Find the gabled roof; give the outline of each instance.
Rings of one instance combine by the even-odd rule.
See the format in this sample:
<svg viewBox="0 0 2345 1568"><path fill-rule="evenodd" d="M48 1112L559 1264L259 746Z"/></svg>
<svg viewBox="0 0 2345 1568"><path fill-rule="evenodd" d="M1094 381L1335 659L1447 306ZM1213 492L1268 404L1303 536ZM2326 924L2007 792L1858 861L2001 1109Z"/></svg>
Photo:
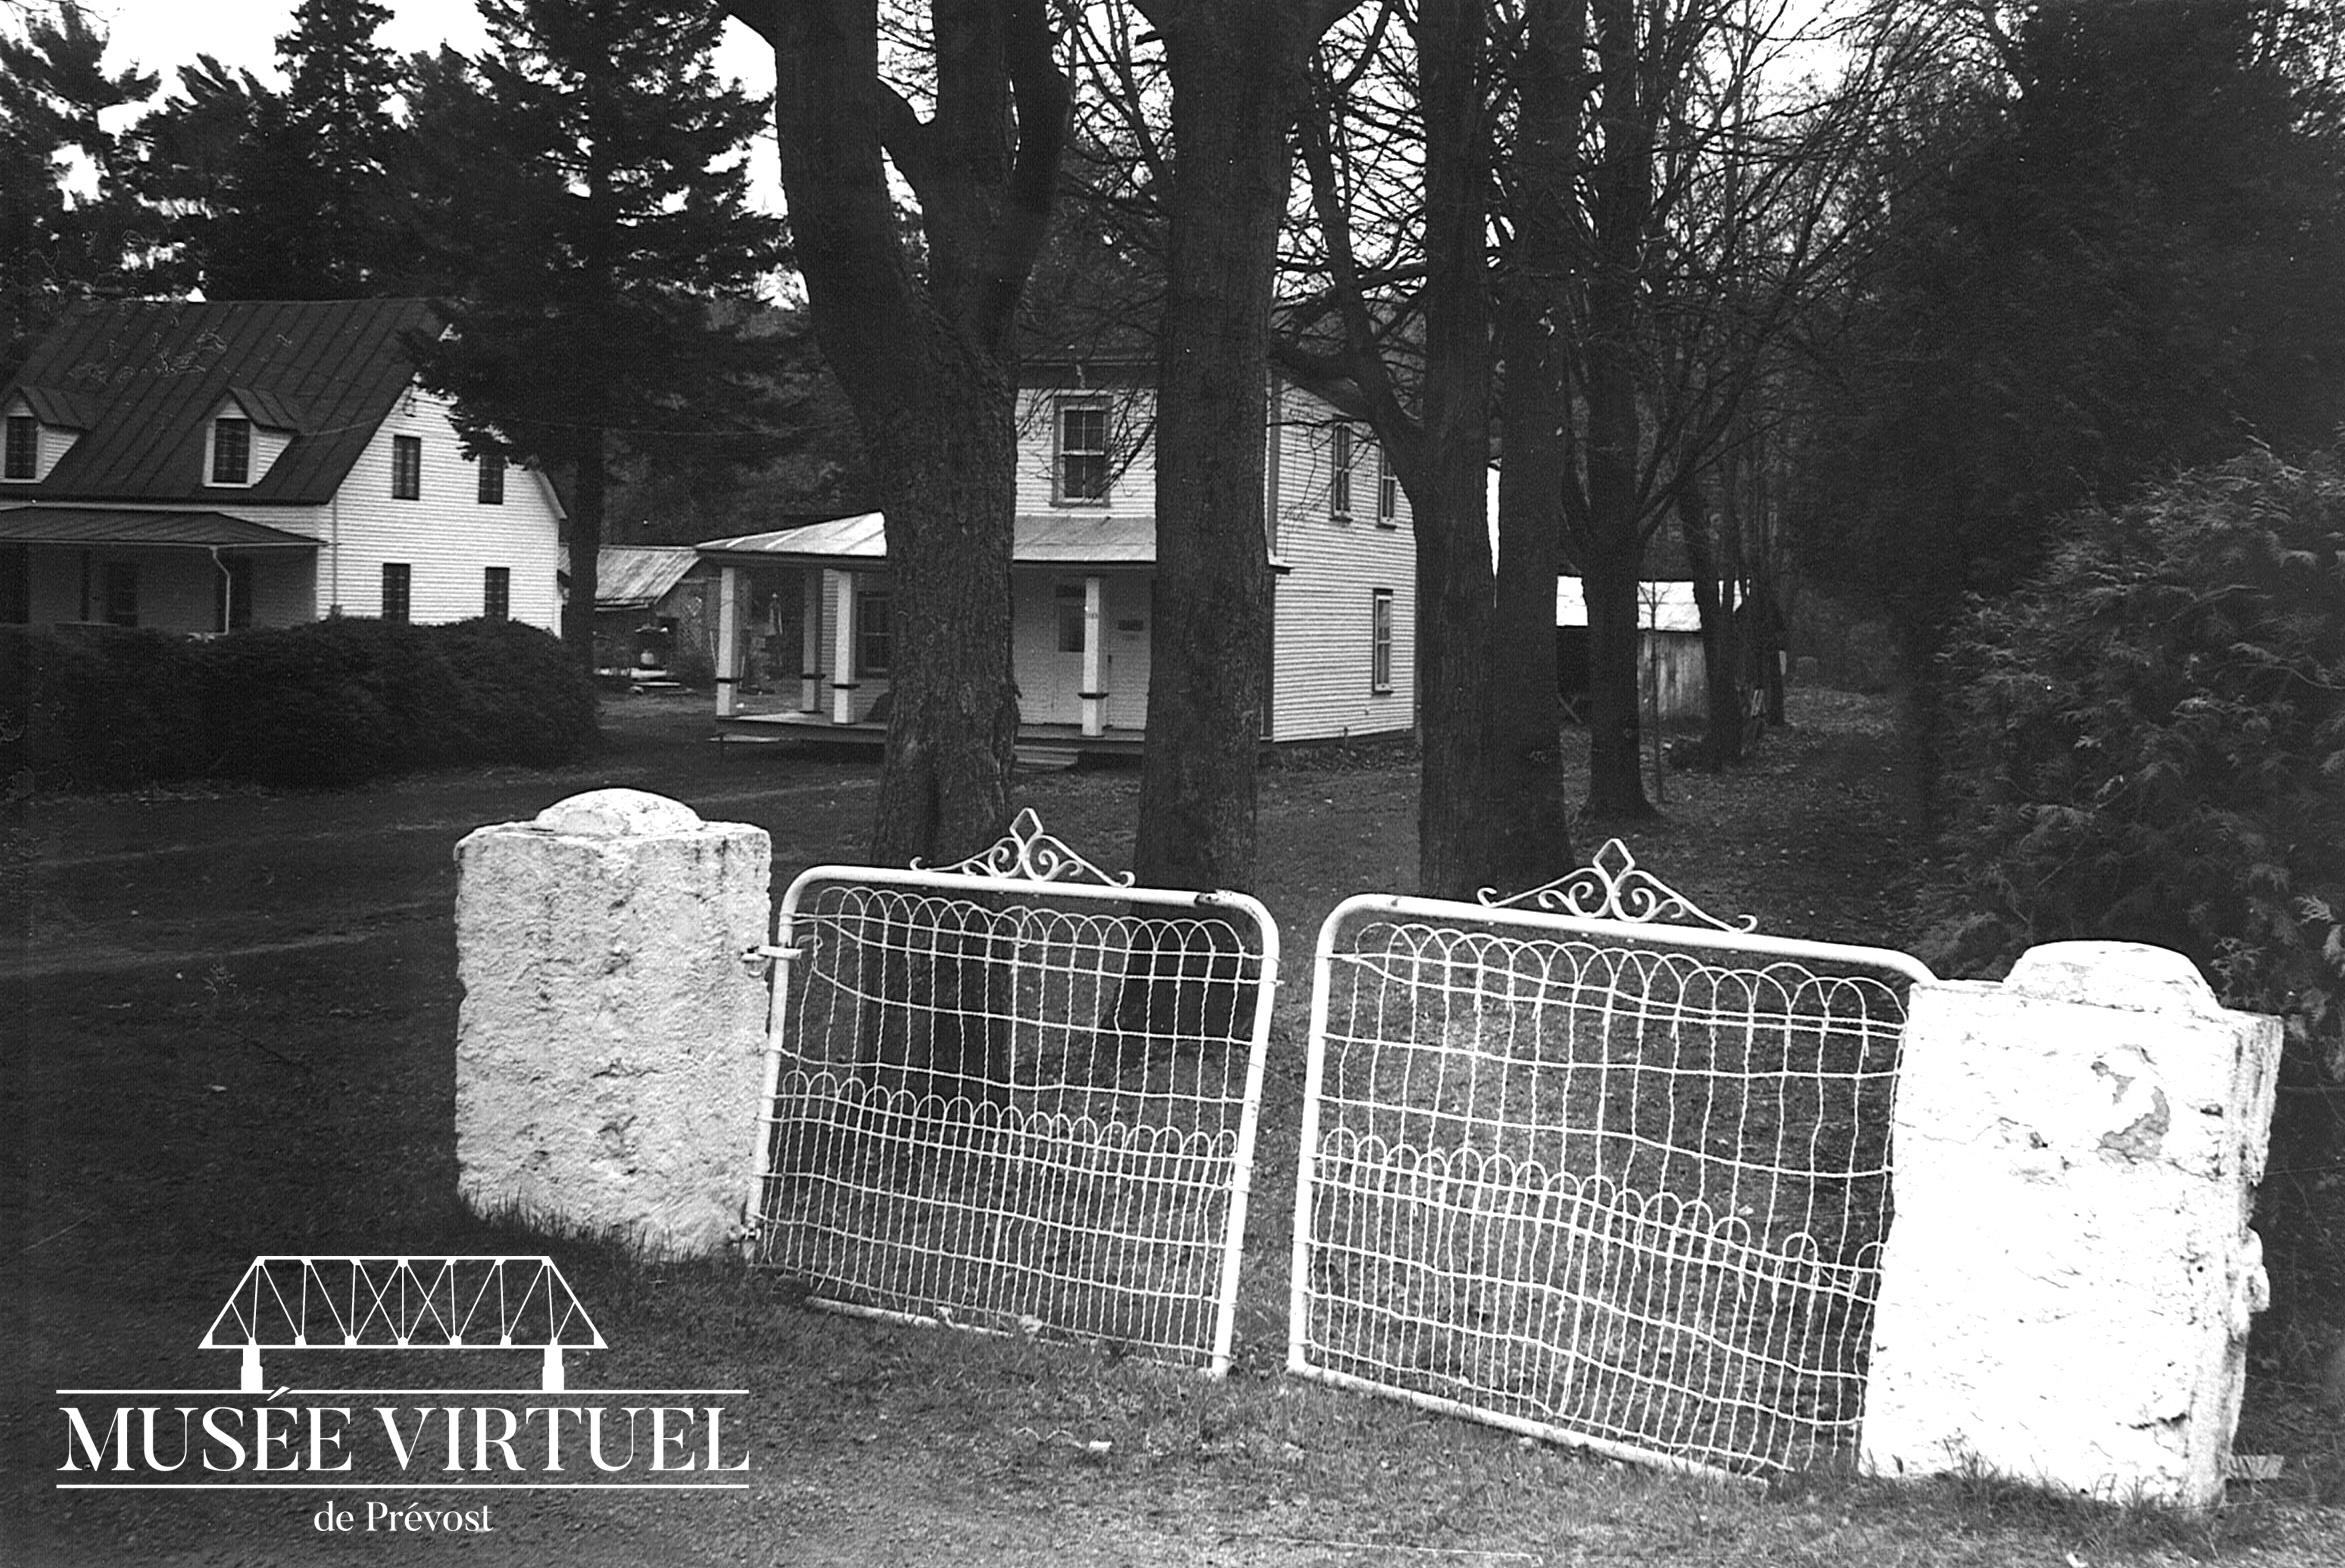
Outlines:
<svg viewBox="0 0 2345 1568"><path fill-rule="evenodd" d="M1155 531L1153 517L1089 517L1021 514L1015 521L1013 563L1025 565L1151 565L1155 559ZM696 547L701 555L737 561L757 560L806 565L840 564L875 570L886 563L883 514L873 513L771 532L706 541Z"/></svg>
<svg viewBox="0 0 2345 1568"><path fill-rule="evenodd" d="M8 493L37 501L218 502L221 493L202 484L205 424L232 394L258 424L292 432L291 443L256 483L235 493L238 505L323 504L331 497L413 376L400 335L434 330L437 321L422 300L268 302L92 301L76 304L34 351L7 394L64 399L53 407L81 415L84 433L42 482Z"/></svg>
<svg viewBox="0 0 2345 1568"><path fill-rule="evenodd" d="M95 417L88 401L57 389L27 385L15 390L25 398L35 417L45 424L76 430L87 430Z"/></svg>

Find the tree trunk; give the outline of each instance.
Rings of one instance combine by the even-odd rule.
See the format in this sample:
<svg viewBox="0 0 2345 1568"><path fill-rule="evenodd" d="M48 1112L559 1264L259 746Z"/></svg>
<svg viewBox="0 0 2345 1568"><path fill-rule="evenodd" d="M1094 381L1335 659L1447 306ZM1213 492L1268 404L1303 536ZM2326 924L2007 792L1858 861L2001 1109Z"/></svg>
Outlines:
<svg viewBox="0 0 2345 1568"><path fill-rule="evenodd" d="M599 553L604 533L607 491L607 475L604 432L597 430L582 431L576 444L573 480L573 503L568 521L569 586L561 617L562 639L570 651L590 673L595 667L595 606L599 588Z"/></svg>
<svg viewBox="0 0 2345 1568"><path fill-rule="evenodd" d="M1739 629L1745 610L1737 604L1740 573L1732 543L1733 520L1724 522L1724 550L1714 548L1709 512L1698 485L1686 479L1678 487L1676 502L1681 534L1698 608L1705 669L1705 731L1698 757L1699 766L1711 772L1741 760L1744 752L1744 667ZM1730 468L1726 483L1734 483Z"/></svg>
<svg viewBox="0 0 2345 1568"><path fill-rule="evenodd" d="M1591 275L1586 285L1585 395L1588 431L1582 571L1590 623L1590 814L1604 818L1639 818L1655 814L1644 794L1639 750L1638 591L1642 559L1640 487L1641 423L1636 368L1638 325L1637 290L1651 205L1653 137L1640 102L1635 0L1592 0L1602 103L1597 115L1604 134L1594 188Z"/></svg>
<svg viewBox="0 0 2345 1568"><path fill-rule="evenodd" d="M1566 875L1575 865L1561 759L1562 705L1555 620L1570 418L1557 339L1569 241L1563 201L1576 148L1579 105L1574 73L1579 49L1578 6L1568 0L1534 0L1526 8L1526 44L1512 66L1519 111L1507 182L1515 192L1515 237L1502 273L1497 317L1502 374L1500 409L1504 456L1498 496L1498 545L1492 637L1498 654L1489 673L1490 730L1488 862L1494 884L1510 894Z"/></svg>
<svg viewBox="0 0 2345 1568"><path fill-rule="evenodd" d="M1005 831L1019 715L1011 668L1011 553L1015 508L1015 424L1011 389L1004 369L940 336L941 364L923 389L902 388L905 413L864 431L884 500L895 635L890 676L891 704L871 849L875 864L950 863L986 849Z"/></svg>
<svg viewBox="0 0 2345 1568"><path fill-rule="evenodd" d="M1005 828L1018 715L1011 677L1009 572L1015 508L1014 325L1017 303L1045 228L1065 129L1067 85L1054 60L1054 33L1043 0L958 0L933 7L934 112L926 122L881 76L877 0L730 0L727 7L775 47L777 140L794 246L819 344L854 408L879 480L895 599L893 705L870 854L877 862L954 861L984 850ZM918 198L926 247L918 261L907 252L890 169Z"/></svg>
<svg viewBox="0 0 2345 1568"><path fill-rule="evenodd" d="M1168 203L1167 296L1160 336L1156 414L1156 600L1135 866L1143 884L1204 889L1252 885L1256 853L1256 769L1263 725L1270 632L1270 581L1263 507L1268 325L1272 280L1289 184L1288 132L1310 50L1328 21L1306 21L1302 7L1251 0L1141 6L1163 33L1172 86L1173 181Z"/></svg>
<svg viewBox="0 0 2345 1568"><path fill-rule="evenodd" d="M1430 897L1465 897L1504 869L1492 859L1491 843L1500 826L1490 790L1489 688L1494 586L1487 532L1491 318L1486 209L1489 148L1486 119L1485 18L1479 0L1425 0L1418 21L1420 91L1425 125L1426 329L1421 477L1412 488L1417 570L1421 756L1418 891Z"/></svg>

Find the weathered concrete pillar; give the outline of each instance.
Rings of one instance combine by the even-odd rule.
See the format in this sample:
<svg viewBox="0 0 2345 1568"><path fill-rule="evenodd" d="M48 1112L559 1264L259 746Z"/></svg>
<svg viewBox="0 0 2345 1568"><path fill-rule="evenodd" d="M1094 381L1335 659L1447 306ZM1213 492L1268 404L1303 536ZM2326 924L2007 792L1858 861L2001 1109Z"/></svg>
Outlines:
<svg viewBox="0 0 2345 1568"><path fill-rule="evenodd" d="M1947 982L1914 987L1894 1126L1895 1216L1885 1253L1863 1438L1869 1468L1914 1477L1976 1463L2012 1478L2121 1501L2141 1497L2197 1508L2219 1501L2243 1385L2246 1332L2269 1290L2248 1214L2267 1150L2282 1026L2276 1019L2223 1010L2187 959L2162 949L2118 942L2068 942L2031 949L2002 984Z"/></svg>
<svg viewBox="0 0 2345 1568"><path fill-rule="evenodd" d="M460 1195L477 1212L511 1211L558 1228L625 1235L655 1255L699 1254L721 1249L743 1210L762 1068L768 989L741 964L742 951L769 938L770 836L752 825L705 822L676 800L613 788L572 796L525 822L481 827L458 844L457 940L464 996L458 1021L456 1115Z"/></svg>

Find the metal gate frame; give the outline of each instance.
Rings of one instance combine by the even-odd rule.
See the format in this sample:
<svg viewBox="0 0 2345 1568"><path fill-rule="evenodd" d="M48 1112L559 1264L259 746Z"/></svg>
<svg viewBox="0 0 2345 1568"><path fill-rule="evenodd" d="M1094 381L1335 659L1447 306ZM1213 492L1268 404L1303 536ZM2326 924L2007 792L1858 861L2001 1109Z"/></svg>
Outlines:
<svg viewBox="0 0 2345 1568"><path fill-rule="evenodd" d="M1634 864L1633 855L1615 838L1600 849L1591 864L1540 888L1503 898L1485 888L1473 904L1397 895L1362 894L1341 902L1324 921L1315 947L1306 1081L1293 1227L1287 1368L1291 1374L1638 1463L1747 1484L1754 1476L1687 1456L1350 1373L1315 1361L1310 1337L1315 1233L1313 1224L1322 1150L1322 1108L1327 1092L1327 1060L1338 934L1348 919L1365 914L1435 925L1447 921L1539 939L1593 938L1604 942L1742 955L1801 966L1811 960L1885 972L1911 982L1934 981L1936 976L1915 957L1890 949L1757 935L1753 918L1736 925L1714 918ZM1436 1180L1447 1174L1438 1154L1413 1173Z"/></svg>
<svg viewBox="0 0 2345 1568"><path fill-rule="evenodd" d="M1010 896L1026 901L1012 908L1098 909L1093 919L1145 921L1158 913L1222 922L1256 942L1253 1008L1242 1038L1234 1028L1214 1038L1246 1052L1243 1088L1234 1105L1236 1128L1226 1171L1227 1211L1210 1300L1211 1342L1189 1348L1213 1377L1223 1376L1232 1364L1237 1288L1280 950L1278 927L1260 901L1235 892L1172 890L1137 886L1131 873L1112 877L1044 830L1034 811L1021 811L1008 835L986 852L942 869L828 865L809 868L792 881L779 907L773 944L757 953L774 961L766 1063L751 1164L754 1177L746 1217L753 1262L766 1263L762 1226L769 1190L784 1175L777 1101L789 1063L793 972L808 955L808 891L839 884L941 900ZM1004 1324L972 1321L966 1310L942 1301L892 1307L810 1294L810 1306L884 1320L1003 1333ZM1017 1320L1027 1333L1051 1331L1075 1338L1110 1338L1075 1324L1051 1323L1035 1302ZM979 1132L1002 1132L1007 1114L972 1119ZM1121 1148L1133 1148L1143 1130L1126 1126ZM1104 1149L1119 1147L1112 1128L1099 1128Z"/></svg>

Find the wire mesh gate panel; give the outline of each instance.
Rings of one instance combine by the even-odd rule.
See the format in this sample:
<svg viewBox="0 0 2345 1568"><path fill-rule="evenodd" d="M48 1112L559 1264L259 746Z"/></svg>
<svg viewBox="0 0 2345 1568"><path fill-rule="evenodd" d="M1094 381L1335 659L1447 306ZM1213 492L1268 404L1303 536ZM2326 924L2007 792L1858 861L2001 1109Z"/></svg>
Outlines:
<svg viewBox="0 0 2345 1568"><path fill-rule="evenodd" d="M1534 894L1478 905L1378 896L1349 899L1327 919L1318 945L1295 1230L1288 1366L1295 1372L1651 1463L1747 1476L1854 1451L1889 1202L1889 1129L1908 985L1930 974L1917 960L1886 950L1775 940L1724 927L1642 873L1615 840L1590 868Z"/></svg>
<svg viewBox="0 0 2345 1568"><path fill-rule="evenodd" d="M804 872L787 891L777 919L775 991L753 1213L754 1259L804 1281L817 1305L961 1326L1102 1340L1150 1357L1226 1371L1278 945L1268 913L1245 895L1150 890L1108 877L1047 833L1029 811L991 852L943 871L827 866Z"/></svg>

